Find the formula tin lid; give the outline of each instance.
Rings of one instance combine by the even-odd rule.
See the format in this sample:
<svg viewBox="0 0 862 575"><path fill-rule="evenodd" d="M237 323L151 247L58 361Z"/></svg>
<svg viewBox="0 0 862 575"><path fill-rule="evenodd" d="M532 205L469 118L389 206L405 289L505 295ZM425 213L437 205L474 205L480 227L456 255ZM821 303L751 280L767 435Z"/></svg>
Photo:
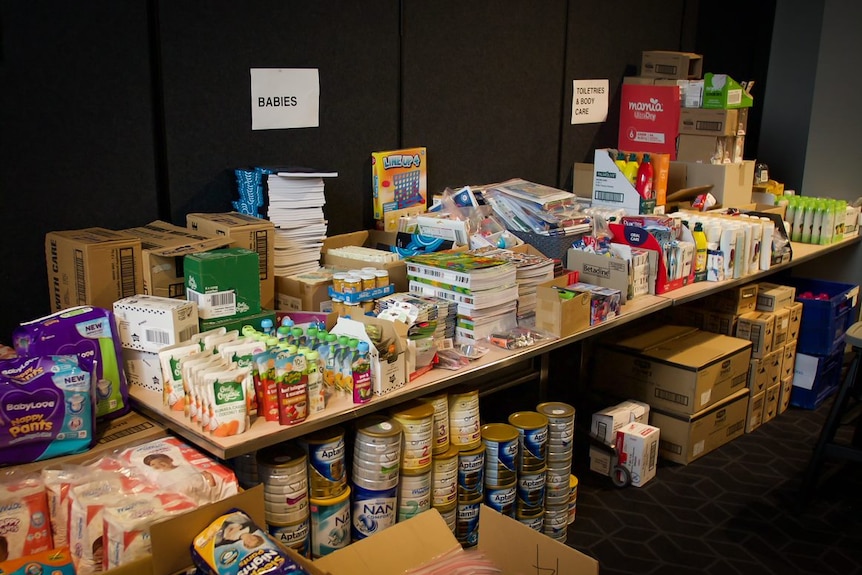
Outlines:
<svg viewBox="0 0 862 575"><path fill-rule="evenodd" d="M413 420L433 418L434 412L434 406L429 403L418 401L413 401L408 403L405 407L400 408L391 412L393 417L400 419Z"/></svg>
<svg viewBox="0 0 862 575"><path fill-rule="evenodd" d="M521 429L537 429L548 426L549 422L547 417L540 413L532 411L523 411L510 414L508 420L511 425Z"/></svg>
<svg viewBox="0 0 862 575"><path fill-rule="evenodd" d="M536 409L536 411L550 418L574 417L575 413L575 408L568 404L561 402L545 402L538 404Z"/></svg>
<svg viewBox="0 0 862 575"><path fill-rule="evenodd" d="M263 466L275 468L290 468L305 464L307 460L307 456L304 450L297 444L288 442L284 442L263 448L257 452L257 463Z"/></svg>
<svg viewBox="0 0 862 575"><path fill-rule="evenodd" d="M340 426L333 426L312 432L302 437L301 441L307 444L325 444L334 442L340 439L343 440L345 433L344 429Z"/></svg>
<svg viewBox="0 0 862 575"><path fill-rule="evenodd" d="M518 438L520 433L518 429L512 425L503 423L488 423L481 426L481 435L483 439L490 441L494 441L498 443L503 443L509 441L513 441Z"/></svg>
<svg viewBox="0 0 862 575"><path fill-rule="evenodd" d="M389 438L397 436L402 433L402 427L399 422L387 416L374 414L364 417L357 422L357 433L361 433L368 436Z"/></svg>

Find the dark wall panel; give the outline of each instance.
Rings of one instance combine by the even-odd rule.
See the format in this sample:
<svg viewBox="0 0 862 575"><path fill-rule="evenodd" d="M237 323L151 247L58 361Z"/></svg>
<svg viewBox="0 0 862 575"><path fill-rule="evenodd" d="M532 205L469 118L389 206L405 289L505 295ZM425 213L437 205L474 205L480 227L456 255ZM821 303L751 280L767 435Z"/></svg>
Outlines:
<svg viewBox="0 0 862 575"><path fill-rule="evenodd" d="M144 1L118 3L108 0L90 0L83 2L60 2L40 0L19 0L3 3L0 12L2 35L0 58L0 84L2 88L0 143L0 187L2 191L0 261L4 261L0 293L0 341L6 342L13 327L19 322L37 318L50 312L43 241L47 231L95 226L120 229L157 217L146 5Z"/></svg>
<svg viewBox="0 0 862 575"><path fill-rule="evenodd" d="M304 165L339 171L338 179L327 179L326 192L330 235L372 226L370 152L398 146L398 92L399 6L397 0L370 3L266 0L243 2L228 0L177 0L160 4L160 29L164 88L166 144L172 220L183 225L186 213L193 211L225 211L236 196L233 169L258 165ZM318 68L320 75L320 127L314 128L251 131L249 70L253 68Z"/></svg>
<svg viewBox="0 0 862 575"><path fill-rule="evenodd" d="M436 194L446 187L487 183L517 177L554 185L558 168L559 121L562 93L561 83L565 40L566 1L562 0L543 1L539 10L536 4L514 0L461 2L453 0L431 2L405 2L403 63L403 146L425 145L428 149L429 191Z"/></svg>
<svg viewBox="0 0 862 575"><path fill-rule="evenodd" d="M693 50L693 46L687 45L694 29L695 22L691 15L698 3L684 0L645 0L637 2L593 2L585 0L571 0L569 6L565 74L565 94L562 121L562 156L559 177L561 187L572 190L572 169L575 162L593 162L595 148L616 147L618 141L620 90L624 75L639 75L641 53L645 50ZM610 82L608 121L596 124L571 124L572 81L576 79L606 79Z"/></svg>

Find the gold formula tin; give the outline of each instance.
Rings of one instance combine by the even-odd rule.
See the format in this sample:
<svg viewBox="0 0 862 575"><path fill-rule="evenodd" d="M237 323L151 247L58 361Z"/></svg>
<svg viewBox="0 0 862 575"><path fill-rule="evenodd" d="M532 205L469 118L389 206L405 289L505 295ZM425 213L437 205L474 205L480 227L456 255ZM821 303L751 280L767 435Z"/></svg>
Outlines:
<svg viewBox="0 0 862 575"><path fill-rule="evenodd" d="M335 426L304 436L300 441L308 456L309 493L312 498L322 498L335 497L343 494L347 486L347 477L345 459L345 437L343 428Z"/></svg>
<svg viewBox="0 0 862 575"><path fill-rule="evenodd" d="M520 440L520 459L519 472L529 472L545 468L547 457L548 423L547 417L537 412L529 411L514 412L508 417L508 422L519 430Z"/></svg>
<svg viewBox="0 0 862 575"><path fill-rule="evenodd" d="M450 443L449 422L448 393L442 393L435 395L421 398L418 400L428 403L433 406L434 410L433 422L434 426L434 434L432 452L434 456L444 453L448 450Z"/></svg>

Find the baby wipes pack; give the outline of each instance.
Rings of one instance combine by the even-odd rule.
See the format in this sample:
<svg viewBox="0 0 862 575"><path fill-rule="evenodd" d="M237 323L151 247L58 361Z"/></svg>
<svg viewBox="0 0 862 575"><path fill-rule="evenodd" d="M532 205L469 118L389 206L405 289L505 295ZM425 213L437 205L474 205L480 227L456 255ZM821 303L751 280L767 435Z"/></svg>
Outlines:
<svg viewBox="0 0 862 575"><path fill-rule="evenodd" d="M7 559L15 559L50 550L53 547L45 486L36 474L30 474L20 477L5 477L0 483L0 535L5 543L5 551Z"/></svg>
<svg viewBox="0 0 862 575"><path fill-rule="evenodd" d="M94 425L91 375L79 365L79 358L74 355L53 355L49 356L23 357L0 361L0 464L26 463L86 451L92 444L94 437Z"/></svg>
<svg viewBox="0 0 862 575"><path fill-rule="evenodd" d="M117 328L113 312L102 308L87 306L80 306L66 309L48 316L22 324L13 331L13 343L18 354L22 356L57 355L76 354L83 369L94 372L96 399L96 417L111 419L123 415L129 411L128 387L124 372Z"/></svg>

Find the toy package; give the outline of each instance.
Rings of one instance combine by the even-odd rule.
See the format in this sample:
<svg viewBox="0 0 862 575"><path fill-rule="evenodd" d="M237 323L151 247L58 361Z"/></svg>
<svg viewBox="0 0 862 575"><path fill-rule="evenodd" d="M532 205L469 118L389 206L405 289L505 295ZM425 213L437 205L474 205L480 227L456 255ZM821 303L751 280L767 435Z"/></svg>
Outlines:
<svg viewBox="0 0 862 575"><path fill-rule="evenodd" d="M427 162L426 147L412 148L372 153L372 176L374 220L378 229L394 232L398 231L399 217L424 213L427 209Z"/></svg>
<svg viewBox="0 0 862 575"><path fill-rule="evenodd" d="M95 373L96 411L97 418L113 419L130 411L127 382L122 365L121 352L115 318L112 311L90 306L79 306L60 311L48 316L21 324L13 333L13 341L16 352L22 357L77 354L82 370Z"/></svg>

